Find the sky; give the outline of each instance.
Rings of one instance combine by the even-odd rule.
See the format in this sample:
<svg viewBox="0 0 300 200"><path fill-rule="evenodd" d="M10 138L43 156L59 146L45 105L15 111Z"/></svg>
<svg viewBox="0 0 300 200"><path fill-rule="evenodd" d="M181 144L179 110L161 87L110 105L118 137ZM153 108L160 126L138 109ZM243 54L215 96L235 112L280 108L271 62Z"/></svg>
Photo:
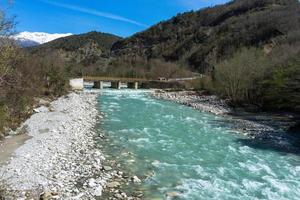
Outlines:
<svg viewBox="0 0 300 200"><path fill-rule="evenodd" d="M51 33L69 33L78 34L93 31L97 31L110 33L124 37L126 37L138 32L142 31L155 24L163 20L166 20L179 13L192 10L198 10L198 9L224 3L229 0L13 0L13 3L7 4L8 0L0 0L0 7L7 12L9 16L16 16L16 23L17 21L16 31L44 32Z"/></svg>

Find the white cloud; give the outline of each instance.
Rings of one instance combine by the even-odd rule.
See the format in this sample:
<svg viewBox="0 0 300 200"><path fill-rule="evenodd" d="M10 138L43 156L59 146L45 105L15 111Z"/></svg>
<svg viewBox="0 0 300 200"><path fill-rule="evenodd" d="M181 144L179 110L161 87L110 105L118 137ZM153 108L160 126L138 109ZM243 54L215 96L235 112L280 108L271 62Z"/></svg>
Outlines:
<svg viewBox="0 0 300 200"><path fill-rule="evenodd" d="M80 7L69 4L60 3L47 0L38 0L40 1L47 4L71 10L96 16L115 20L125 22L136 25L144 27L147 27L147 25L141 23L134 20L129 19L121 16L110 13L102 12L97 10Z"/></svg>

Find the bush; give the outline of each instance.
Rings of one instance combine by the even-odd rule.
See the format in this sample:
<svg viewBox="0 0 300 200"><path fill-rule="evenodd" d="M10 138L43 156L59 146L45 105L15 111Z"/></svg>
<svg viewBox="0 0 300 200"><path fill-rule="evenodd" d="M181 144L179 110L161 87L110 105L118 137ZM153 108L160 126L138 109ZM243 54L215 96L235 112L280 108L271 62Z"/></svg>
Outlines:
<svg viewBox="0 0 300 200"><path fill-rule="evenodd" d="M292 63L286 65L278 66L273 70L272 75L263 82L264 91L263 96L263 101L266 108L281 110L287 110L299 112L300 110L300 67L299 69L300 61Z"/></svg>
<svg viewBox="0 0 300 200"><path fill-rule="evenodd" d="M2 44L0 48L0 105L0 131L5 126L15 127L28 116L30 110L34 104L34 98L46 94L56 96L64 94L68 88L68 74L66 73L65 64L60 58L58 54L49 54L43 57L34 56L25 52L9 40L2 38Z"/></svg>
<svg viewBox="0 0 300 200"><path fill-rule="evenodd" d="M261 89L259 87L259 83L264 79L266 71L269 70L270 62L262 50L254 48L249 49L243 48L231 58L223 62L216 65L214 73L216 85L216 89L219 94L228 98L233 102L236 103L247 101L256 101L258 96L261 92Z"/></svg>

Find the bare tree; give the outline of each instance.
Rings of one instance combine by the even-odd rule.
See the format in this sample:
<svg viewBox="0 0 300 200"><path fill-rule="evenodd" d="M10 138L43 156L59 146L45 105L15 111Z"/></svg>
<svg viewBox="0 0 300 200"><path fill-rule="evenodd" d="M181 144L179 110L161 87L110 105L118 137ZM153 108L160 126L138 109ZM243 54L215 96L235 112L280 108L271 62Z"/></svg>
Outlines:
<svg viewBox="0 0 300 200"><path fill-rule="evenodd" d="M0 87L4 84L5 80L5 76L6 78L12 71L13 70L12 63L17 56L17 48L13 41L9 40L10 39L1 38L0 41Z"/></svg>
<svg viewBox="0 0 300 200"><path fill-rule="evenodd" d="M3 10L0 10L0 36L2 37L7 36L11 34L15 25L14 18L15 17L8 18ZM10 3L13 1L7 1Z"/></svg>
<svg viewBox="0 0 300 200"><path fill-rule="evenodd" d="M267 59L262 50L253 48L251 49L246 49L246 48L235 54L232 58L225 61L215 66L215 76L219 93L235 102L243 101L247 101L255 97L256 90L258 90L257 85L263 78L265 73L268 69L269 63Z"/></svg>

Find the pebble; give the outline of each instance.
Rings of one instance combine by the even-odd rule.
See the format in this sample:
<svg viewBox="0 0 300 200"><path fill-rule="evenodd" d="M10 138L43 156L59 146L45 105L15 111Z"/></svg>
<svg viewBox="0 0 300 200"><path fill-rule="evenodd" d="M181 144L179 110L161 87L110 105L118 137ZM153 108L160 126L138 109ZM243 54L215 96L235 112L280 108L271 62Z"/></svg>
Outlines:
<svg viewBox="0 0 300 200"><path fill-rule="evenodd" d="M110 188L115 188L120 186L120 183L116 181L112 182L111 182L107 184L107 187Z"/></svg>
<svg viewBox="0 0 300 200"><path fill-rule="evenodd" d="M95 183L95 179L93 178L91 178L88 183L88 185L91 189L92 188L96 186L98 185Z"/></svg>
<svg viewBox="0 0 300 200"><path fill-rule="evenodd" d="M97 197L103 196L102 195L102 190L103 190L102 186L98 186L98 187L94 189L93 195Z"/></svg>
<svg viewBox="0 0 300 200"><path fill-rule="evenodd" d="M100 114L96 108L97 104L97 94L93 94L88 92L81 92L79 93L71 93L64 97L57 99L50 104L51 111L45 107L37 108L35 112L24 124L27 133L31 138L23 145L16 150L14 158L6 165L0 167L1 180L7 183L7 195L12 199L16 199L21 196L23 191L45 191L40 199L69 199L75 195L77 199L87 200L102 194L102 185L105 186L107 181L111 178L110 175L99 170L93 170L93 165L100 169L105 158L103 154L99 149L95 150L94 138L97 134L92 130L97 122L97 118ZM52 131L41 134L39 130L45 130L47 129ZM48 188L56 188L50 192ZM97 181L92 177L98 177ZM15 197L11 195L13 190ZM26 198L31 199L32 197Z"/></svg>
<svg viewBox="0 0 300 200"><path fill-rule="evenodd" d="M106 171L108 171L112 170L112 167L108 166L104 166L103 169Z"/></svg>
<svg viewBox="0 0 300 200"><path fill-rule="evenodd" d="M169 191L171 192L167 192L166 195L168 197L172 198L176 198L180 196L180 194L178 192L174 191Z"/></svg>

